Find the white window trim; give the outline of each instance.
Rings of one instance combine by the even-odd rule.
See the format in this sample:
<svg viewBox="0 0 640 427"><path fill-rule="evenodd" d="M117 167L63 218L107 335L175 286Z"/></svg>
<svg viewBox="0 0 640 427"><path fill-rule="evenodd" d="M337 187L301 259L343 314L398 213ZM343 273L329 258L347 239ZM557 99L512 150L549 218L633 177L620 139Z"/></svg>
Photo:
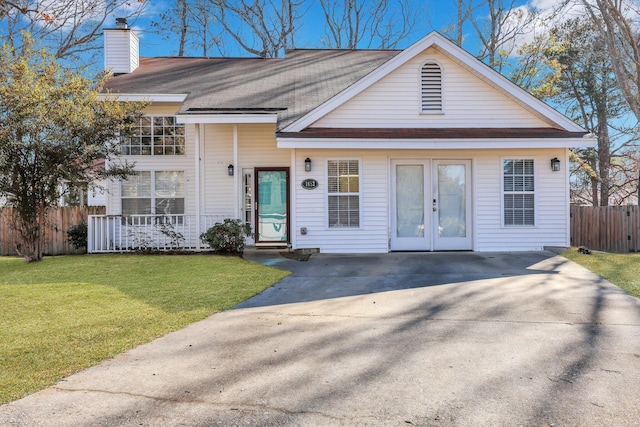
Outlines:
<svg viewBox="0 0 640 427"><path fill-rule="evenodd" d="M500 227L504 229L512 229L516 228L523 229L532 229L538 227L538 213L539 209L538 202L538 177L539 173L537 167L538 162L535 156L519 156L504 156L500 157L499 174L500 172L500 208L501 206L500 216L501 220ZM534 199L534 225L505 225L505 207L504 198L505 194L530 194L531 192L505 192L504 187L504 160L533 160L534 182L534 189L533 193Z"/></svg>
<svg viewBox="0 0 640 427"><path fill-rule="evenodd" d="M348 231L363 230L363 163L362 158L358 157L344 156L346 157L335 157L325 158L324 163L324 178L326 181L324 198L325 202L324 212L325 216L325 226L326 230L333 231L337 230L341 231ZM352 160L358 161L359 181L359 191L357 194L359 198L358 200L359 204L359 227L332 227L329 223L329 197L332 195L356 195L356 193L329 193L328 165L330 161L354 161Z"/></svg>
<svg viewBox="0 0 640 427"><path fill-rule="evenodd" d="M417 93L418 95L417 99L418 107L419 114L428 116L431 115L445 115L445 77L444 68L439 60L431 58L426 58L420 65L418 69L418 89ZM422 100L423 96L422 85L422 71L424 66L430 63L436 64L440 69L441 97L441 107L440 111L424 111L422 107Z"/></svg>
<svg viewBox="0 0 640 427"><path fill-rule="evenodd" d="M186 176L186 172L183 170L151 169L146 169L144 170L140 170L135 172L149 172L151 176L150 175L151 187L150 192L151 208L150 206L151 213L147 214L133 214L136 215L160 215L155 212L156 205L155 207L156 194L155 196L156 184L156 172L182 172L183 176L183 184L184 194L182 198L184 199L184 210L183 214L174 214L177 215L187 215L187 194L186 187L187 181ZM127 214L122 213L122 199L139 199L145 197L135 197L123 196L122 188L123 180L120 180L120 214L123 216Z"/></svg>

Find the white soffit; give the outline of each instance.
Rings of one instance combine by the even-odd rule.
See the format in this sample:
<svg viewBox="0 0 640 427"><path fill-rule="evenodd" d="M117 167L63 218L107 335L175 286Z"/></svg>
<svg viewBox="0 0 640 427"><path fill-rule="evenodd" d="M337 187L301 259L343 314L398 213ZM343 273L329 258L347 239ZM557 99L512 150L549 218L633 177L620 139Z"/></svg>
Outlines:
<svg viewBox="0 0 640 427"><path fill-rule="evenodd" d="M386 62L366 76L282 130L284 132L299 132L308 127L327 114L342 105L428 48L434 46L438 47L441 51L467 67L486 81L494 85L521 104L564 129L568 131L581 132L585 130L565 116L516 85L437 32L431 32L426 36Z"/></svg>

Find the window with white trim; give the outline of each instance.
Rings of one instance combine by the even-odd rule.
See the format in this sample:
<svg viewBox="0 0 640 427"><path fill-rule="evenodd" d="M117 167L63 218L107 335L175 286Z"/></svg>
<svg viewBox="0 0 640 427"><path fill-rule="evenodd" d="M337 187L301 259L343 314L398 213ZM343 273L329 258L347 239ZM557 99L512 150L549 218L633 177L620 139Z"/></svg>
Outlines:
<svg viewBox="0 0 640 427"><path fill-rule="evenodd" d="M140 171L123 181L121 185L121 191L122 215L140 215L151 214L167 216L184 214L184 171Z"/></svg>
<svg viewBox="0 0 640 427"><path fill-rule="evenodd" d="M503 192L504 226L535 226L535 184L534 159L503 159Z"/></svg>
<svg viewBox="0 0 640 427"><path fill-rule="evenodd" d="M360 228L360 164L359 160L328 160L327 166L328 200L328 226L332 228Z"/></svg>
<svg viewBox="0 0 640 427"><path fill-rule="evenodd" d="M433 113L442 113L443 109L442 92L442 71L440 66L434 62L427 62L422 66L420 75L421 77L421 112L426 114Z"/></svg>
<svg viewBox="0 0 640 427"><path fill-rule="evenodd" d="M176 122L175 116L143 116L131 135L121 137L121 151L123 155L185 155L185 126Z"/></svg>

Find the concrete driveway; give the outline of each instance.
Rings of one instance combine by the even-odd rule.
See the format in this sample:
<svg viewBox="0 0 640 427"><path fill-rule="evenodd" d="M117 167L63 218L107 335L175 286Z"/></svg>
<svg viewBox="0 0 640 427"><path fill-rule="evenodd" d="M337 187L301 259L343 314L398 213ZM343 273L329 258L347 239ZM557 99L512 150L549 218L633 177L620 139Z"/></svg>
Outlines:
<svg viewBox="0 0 640 427"><path fill-rule="evenodd" d="M340 256L315 255L307 262L297 262L268 254L252 253L253 260L293 270L292 276L233 310L221 313L65 379L55 386L0 408L0 425L174 426L178 425L225 426L409 426L636 426L640 424L640 301L575 264L548 252L522 253L443 253Z"/></svg>

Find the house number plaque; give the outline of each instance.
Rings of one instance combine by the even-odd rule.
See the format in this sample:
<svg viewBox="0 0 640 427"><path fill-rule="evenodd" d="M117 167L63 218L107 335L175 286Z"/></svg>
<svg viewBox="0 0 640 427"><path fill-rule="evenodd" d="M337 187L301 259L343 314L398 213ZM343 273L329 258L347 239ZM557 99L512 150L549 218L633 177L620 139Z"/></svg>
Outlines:
<svg viewBox="0 0 640 427"><path fill-rule="evenodd" d="M301 182L302 189L303 188L308 190L312 190L317 188L318 186L318 181L314 179L306 179Z"/></svg>

